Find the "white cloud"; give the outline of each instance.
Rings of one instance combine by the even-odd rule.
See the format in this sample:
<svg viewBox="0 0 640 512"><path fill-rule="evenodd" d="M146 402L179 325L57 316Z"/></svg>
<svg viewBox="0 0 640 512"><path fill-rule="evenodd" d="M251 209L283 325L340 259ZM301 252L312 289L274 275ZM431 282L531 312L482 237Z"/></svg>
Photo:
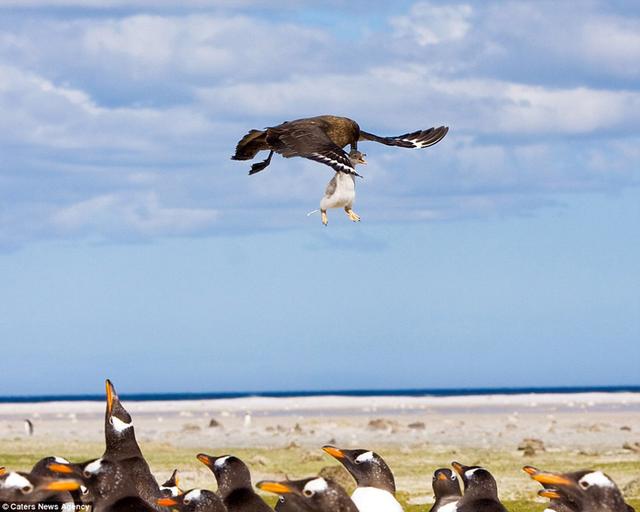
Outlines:
<svg viewBox="0 0 640 512"><path fill-rule="evenodd" d="M391 18L390 22L395 31L397 37L411 39L420 46L433 45L463 39L471 28L471 20L473 13L472 6L465 4L441 5L429 2L418 2L411 7L408 15Z"/></svg>
<svg viewBox="0 0 640 512"><path fill-rule="evenodd" d="M214 210L163 206L154 192L109 194L91 198L59 209L52 214L51 221L54 228L65 235L89 234L93 236L100 236L120 238L131 235L148 237L155 236L187 235L211 228L218 218L218 212Z"/></svg>
<svg viewBox="0 0 640 512"><path fill-rule="evenodd" d="M259 83L249 82L199 89L198 96L210 110L230 115L234 112L249 116L274 119L276 123L295 116L323 112L335 112L379 119L378 123L401 130L410 130L428 127L429 123L449 124L456 130L468 133L536 136L548 136L552 134L595 135L607 131L625 129L640 129L640 92L599 90L585 87L559 88L526 85L507 81L483 79L445 79L431 77L428 69L420 66L410 66L403 68L372 68L360 74L310 75L299 75L286 80ZM371 130L359 116L364 129Z"/></svg>
<svg viewBox="0 0 640 512"><path fill-rule="evenodd" d="M33 17L10 11L0 24L0 186L0 245L5 247L47 237L89 237L146 240L161 236L190 235L307 225L318 221L304 214L316 207L331 173L326 167L300 159L275 158L271 168L251 178L246 175L250 163L229 161L235 143L247 130L305 116L331 113L355 118L368 131L388 136L444 123L452 128L446 139L433 148L416 152L364 143L370 164L362 170L366 180L358 180L358 207L368 221L401 219L434 220L521 214L554 204L553 193L618 190L637 185L638 142L634 134L640 130L640 91L629 79L637 71L637 17L600 13L592 2L579 12L562 6L550 11L546 2L436 4L421 2L389 21L387 29L372 33L356 23L354 33L336 35L320 23L294 23L262 14L212 14L208 9L157 9L140 0L135 8L97 13L70 9L62 16L39 12ZM592 81L573 73L578 69L598 78ZM608 73L627 78L621 83L610 80ZM330 15L343 16L338 2ZM114 0L101 6L123 5ZM575 25L566 22L575 13Z"/></svg>

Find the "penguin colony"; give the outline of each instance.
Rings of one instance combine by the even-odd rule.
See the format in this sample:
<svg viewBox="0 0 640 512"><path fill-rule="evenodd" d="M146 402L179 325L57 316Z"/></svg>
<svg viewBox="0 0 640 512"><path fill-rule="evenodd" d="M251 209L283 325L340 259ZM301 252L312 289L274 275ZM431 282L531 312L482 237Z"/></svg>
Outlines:
<svg viewBox="0 0 640 512"><path fill-rule="evenodd" d="M30 472L10 471L0 467L0 508L7 510L6 504L51 504L50 510L92 510L96 512L169 512L174 509L183 512L272 512L271 508L254 489L249 469L243 461L231 455L214 456L201 453L195 457L210 469L217 483L217 492L204 489L181 489L176 470L162 486L155 480L136 440L132 419L120 401L112 384L106 380L105 451L101 457L83 462L71 462L61 457L51 456L38 461ZM395 497L396 489L393 473L379 454L365 449L348 450L327 445L321 449L340 462L355 480L356 488L350 497L340 485L330 479L316 476L298 480L262 480L255 485L259 490L280 495L274 511L281 512L402 512L402 507ZM602 472L590 470L562 474L549 472L526 465L523 470L543 487L538 494L550 500L544 512L633 512L614 482ZM496 480L486 468L453 462L452 469L441 468L434 471L432 483L436 501L428 512L507 512L499 499Z"/></svg>

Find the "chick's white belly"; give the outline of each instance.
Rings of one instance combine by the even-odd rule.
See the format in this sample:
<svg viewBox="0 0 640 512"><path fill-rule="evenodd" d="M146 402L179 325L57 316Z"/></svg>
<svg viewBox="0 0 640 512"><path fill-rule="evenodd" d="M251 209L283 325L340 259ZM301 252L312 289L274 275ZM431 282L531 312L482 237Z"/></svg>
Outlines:
<svg viewBox="0 0 640 512"><path fill-rule="evenodd" d="M352 499L360 512L403 512L402 507L392 494L387 491L371 487L358 487L352 495Z"/></svg>
<svg viewBox="0 0 640 512"><path fill-rule="evenodd" d="M321 200L320 205L321 209L324 210L331 208L337 208L352 207L355 197L355 185L351 176L347 176L338 176L336 189L334 191L330 196L325 195Z"/></svg>

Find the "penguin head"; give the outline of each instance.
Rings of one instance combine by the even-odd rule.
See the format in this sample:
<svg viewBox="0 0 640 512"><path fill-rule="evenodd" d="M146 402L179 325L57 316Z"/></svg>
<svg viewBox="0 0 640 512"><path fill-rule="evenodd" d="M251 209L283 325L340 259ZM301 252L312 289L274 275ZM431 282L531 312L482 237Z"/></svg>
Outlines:
<svg viewBox="0 0 640 512"><path fill-rule="evenodd" d="M54 456L48 456L39 460L32 468L30 474L35 475L47 477L59 477L61 472L52 470L49 466L53 464L60 464L65 469L72 464L66 459L62 457ZM67 474L71 474L72 472L70 469Z"/></svg>
<svg viewBox="0 0 640 512"><path fill-rule="evenodd" d="M327 453L339 461L352 476L359 487L372 487L386 490L395 495L395 481L392 472L384 460L379 455L372 451L363 449L356 449L352 450L342 449L330 445L326 445L322 449Z"/></svg>
<svg viewBox="0 0 640 512"><path fill-rule="evenodd" d="M498 500L497 491L497 485L495 479L488 470L479 466L467 466L455 461L451 463L455 470L463 481L465 496L468 495Z"/></svg>
<svg viewBox="0 0 640 512"><path fill-rule="evenodd" d="M37 468L43 474L54 475L58 477L72 478L82 482L75 498L79 495L80 499L83 503L92 503L93 497L89 489L85 483L85 479L83 475L83 464L72 463L65 459L60 457L46 457L36 464L33 471ZM42 467L46 461L46 467Z"/></svg>
<svg viewBox="0 0 640 512"><path fill-rule="evenodd" d="M121 458L136 455L141 455L140 449L136 440L132 418L121 402L111 381L107 379L106 386L105 436L106 446L105 456Z"/></svg>
<svg viewBox="0 0 640 512"><path fill-rule="evenodd" d="M127 479L119 463L105 458L99 458L83 462L77 465L84 487L87 489L86 494L94 499L98 502L102 500L107 500L116 493L121 493L121 490L132 483Z"/></svg>
<svg viewBox="0 0 640 512"><path fill-rule="evenodd" d="M626 510L626 505L621 492L613 480L601 471L585 470L564 474L541 471L530 466L525 466L524 470L535 480L543 485L547 491L543 495L551 494L559 501L575 504L575 508L579 510Z"/></svg>
<svg viewBox="0 0 640 512"><path fill-rule="evenodd" d="M432 486L436 499L452 496L461 496L461 492L458 475L450 469L446 468L439 468L434 473L432 481Z"/></svg>
<svg viewBox="0 0 640 512"><path fill-rule="evenodd" d="M197 455L198 460L207 466L213 473L218 484L218 491L224 497L234 490L240 488L252 488L250 472L245 463L237 457L231 455L213 456L201 453Z"/></svg>
<svg viewBox="0 0 640 512"><path fill-rule="evenodd" d="M547 510L558 512L579 512L580 508L579 504L574 501L568 496L558 491L554 486L549 483L543 483L541 482L544 488L537 492L540 497L548 498L550 501ZM532 466L524 466L522 469L533 478L536 474L541 473L540 470Z"/></svg>
<svg viewBox="0 0 640 512"><path fill-rule="evenodd" d="M67 478L47 478L20 472L6 472L0 475L0 501L5 502L22 502L33 503L51 500L59 496L66 494L65 500L70 499L69 492L78 490L81 484L78 480Z"/></svg>
<svg viewBox="0 0 640 512"><path fill-rule="evenodd" d="M122 435L128 430L133 428L132 418L121 402L111 381L107 378L106 383L106 414L105 418L106 424L106 431L111 432L117 435Z"/></svg>
<svg viewBox="0 0 640 512"><path fill-rule="evenodd" d="M174 497L179 495L183 493L179 486L178 470L175 468L172 474L169 479L160 486L160 490L163 497Z"/></svg>
<svg viewBox="0 0 640 512"><path fill-rule="evenodd" d="M225 512L225 507L220 497L215 493L208 490L195 488L176 496L159 498L156 503L160 506L174 508L182 512Z"/></svg>
<svg viewBox="0 0 640 512"><path fill-rule="evenodd" d="M357 512L356 506L343 488L331 480L320 477L313 477L300 480L270 481L262 481L257 484L258 488L264 491L278 494L285 499L279 510L287 509L308 512L340 511L349 512Z"/></svg>

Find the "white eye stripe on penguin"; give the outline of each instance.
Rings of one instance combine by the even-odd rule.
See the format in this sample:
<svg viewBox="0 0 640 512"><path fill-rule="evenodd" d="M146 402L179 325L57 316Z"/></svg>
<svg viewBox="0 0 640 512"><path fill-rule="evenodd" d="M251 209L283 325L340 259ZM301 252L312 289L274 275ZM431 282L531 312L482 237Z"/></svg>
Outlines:
<svg viewBox="0 0 640 512"><path fill-rule="evenodd" d="M324 491L328 488L328 484L324 478L316 478L307 482L303 489L303 494L306 496L310 496L316 493L316 492L320 492Z"/></svg>
<svg viewBox="0 0 640 512"><path fill-rule="evenodd" d="M584 475L579 481L579 485L585 489L593 485L601 487L614 487L615 484L603 473L598 471Z"/></svg>
<svg viewBox="0 0 640 512"><path fill-rule="evenodd" d="M88 475L92 475L97 473L101 470L102 466L102 458L99 458L86 465L83 471L84 473Z"/></svg>
<svg viewBox="0 0 640 512"><path fill-rule="evenodd" d="M4 488L8 488L23 489L27 492L31 492L33 489L33 484L26 478L19 474L15 472L10 472L7 476L0 484Z"/></svg>
<svg viewBox="0 0 640 512"><path fill-rule="evenodd" d="M219 457L214 463L214 466L219 468L225 465L226 461L231 457L229 456Z"/></svg>
<svg viewBox="0 0 640 512"><path fill-rule="evenodd" d="M125 422L121 420L115 416L111 416L110 418L110 422L116 432L120 433L129 428L133 426L132 422L128 423Z"/></svg>
<svg viewBox="0 0 640 512"><path fill-rule="evenodd" d="M355 462L359 464L365 462L373 460L374 456L372 451L368 451L368 452L363 453L358 456L355 458Z"/></svg>
<svg viewBox="0 0 640 512"><path fill-rule="evenodd" d="M197 500L200 499L201 495L201 489L193 489L186 494L184 498L184 502L187 503L193 500Z"/></svg>

